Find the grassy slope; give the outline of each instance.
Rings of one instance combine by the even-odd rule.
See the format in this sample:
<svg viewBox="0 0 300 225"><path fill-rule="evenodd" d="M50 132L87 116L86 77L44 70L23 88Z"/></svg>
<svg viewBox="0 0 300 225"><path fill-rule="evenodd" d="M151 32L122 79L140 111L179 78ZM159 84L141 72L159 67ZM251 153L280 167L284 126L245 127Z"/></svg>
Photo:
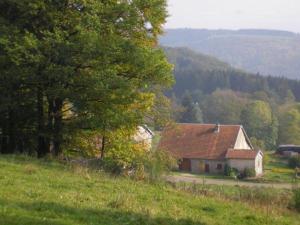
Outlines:
<svg viewBox="0 0 300 225"><path fill-rule="evenodd" d="M104 225L115 224L149 225L154 224L171 225L226 224L273 224L299 224L300 216L292 213L266 215L266 214L245 204L227 201L223 201L212 198L196 196L176 190L168 186L160 185L152 185L123 178L112 178L104 174L89 173L83 169L76 169L54 163L34 161L20 157L0 157L0 224L44 225L77 224L100 224Z"/></svg>
<svg viewBox="0 0 300 225"><path fill-rule="evenodd" d="M265 172L263 179L264 181L279 182L293 182L295 178L295 170L288 167L288 160L275 155L269 153L270 160L264 169L265 169L264 174Z"/></svg>

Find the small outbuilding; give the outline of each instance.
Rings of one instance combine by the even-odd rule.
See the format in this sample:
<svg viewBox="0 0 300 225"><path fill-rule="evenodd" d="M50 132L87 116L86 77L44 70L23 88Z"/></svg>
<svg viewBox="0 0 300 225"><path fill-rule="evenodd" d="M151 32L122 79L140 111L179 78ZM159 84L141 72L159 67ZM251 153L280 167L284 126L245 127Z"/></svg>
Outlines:
<svg viewBox="0 0 300 225"><path fill-rule="evenodd" d="M136 132L133 137L133 139L135 142L144 146L146 150L150 150L152 146L152 141L154 136L154 132L149 128L145 125L140 125L142 126L138 126Z"/></svg>
<svg viewBox="0 0 300 225"><path fill-rule="evenodd" d="M255 170L256 176L259 176L263 174L263 155L262 151L254 149L242 125L230 125L208 124L177 124L174 126L168 127L162 132L162 136L159 144L159 148L167 151L179 160L179 170L195 173L208 173L219 174L223 173L226 165L236 169L242 173L246 168Z"/></svg>
<svg viewBox="0 0 300 225"><path fill-rule="evenodd" d="M298 156L300 155L300 146L298 145L280 145L277 150L277 153L281 155L289 157Z"/></svg>

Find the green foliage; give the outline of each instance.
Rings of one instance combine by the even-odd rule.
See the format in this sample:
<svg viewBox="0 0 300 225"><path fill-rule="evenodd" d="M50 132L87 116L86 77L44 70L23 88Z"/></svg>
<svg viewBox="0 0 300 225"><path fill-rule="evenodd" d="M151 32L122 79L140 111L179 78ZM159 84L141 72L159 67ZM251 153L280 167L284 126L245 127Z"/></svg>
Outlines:
<svg viewBox="0 0 300 225"><path fill-rule="evenodd" d="M293 191L294 197L293 195L294 199L294 206L296 209L296 210L300 212L300 189L298 188Z"/></svg>
<svg viewBox="0 0 300 225"><path fill-rule="evenodd" d="M300 94L299 89L300 85L300 81L279 77L265 77L258 74L253 74L242 71L229 66L228 64L221 62L218 59L197 53L187 49L177 48L166 48L165 51L168 57L169 61L175 64L175 69L174 73L176 80L173 90L177 97L184 95L183 94L187 91L193 92L201 90L205 94L210 94L218 89L224 90L229 89L236 92L248 93L258 100L274 100L279 103L292 100L292 94L298 101L300 98Z"/></svg>
<svg viewBox="0 0 300 225"><path fill-rule="evenodd" d="M242 179L246 178L255 177L256 175L256 173L254 169L246 168L245 168L243 172L239 172L236 168L232 168L226 164L224 170L224 175L229 177Z"/></svg>
<svg viewBox="0 0 300 225"><path fill-rule="evenodd" d="M263 140L255 138L256 137L250 137L250 140L255 149L258 149L265 150L265 144Z"/></svg>
<svg viewBox="0 0 300 225"><path fill-rule="evenodd" d="M243 173L246 179L247 178L255 177L256 175L255 169L251 168L245 168L243 172Z"/></svg>
<svg viewBox="0 0 300 225"><path fill-rule="evenodd" d="M206 98L203 104L204 113L205 117L205 121L209 122L210 123L215 123L217 122L227 124L239 124L240 120L241 112L243 108L247 101L248 100L242 97L230 90L216 90L216 91Z"/></svg>
<svg viewBox="0 0 300 225"><path fill-rule="evenodd" d="M271 157L269 153L265 151L263 153L263 167L264 167L270 163L271 159Z"/></svg>
<svg viewBox="0 0 300 225"><path fill-rule="evenodd" d="M203 123L202 112L198 103L194 103L192 97L189 93L186 93L183 98L182 101L182 106L184 107L184 111L181 116L180 121L180 122L187 123Z"/></svg>
<svg viewBox="0 0 300 225"><path fill-rule="evenodd" d="M268 151L269 152L264 152L264 160L267 159L267 162L264 161L264 176L260 178L262 181L269 182L283 183L283 182L287 183L291 183L294 181L295 177L295 173L294 169L289 168L287 160L276 154L272 154L272 153Z"/></svg>
<svg viewBox="0 0 300 225"><path fill-rule="evenodd" d="M226 164L225 163L224 170L224 175L226 176L230 176L230 172L231 168Z"/></svg>
<svg viewBox="0 0 300 225"><path fill-rule="evenodd" d="M300 157L298 156L293 156L295 157L290 157L288 161L288 163L289 167L294 169L296 168L300 168Z"/></svg>
<svg viewBox="0 0 300 225"><path fill-rule="evenodd" d="M158 124L161 112L166 112L167 104L160 104L165 89L171 85L173 81L171 73L172 66L168 63L162 50L157 47L157 36L162 33L162 28L167 16L165 0L135 1L115 1L79 0L75 3L71 1L45 1L41 0L27 1L16 1L6 0L0 2L0 102L0 130L5 140L1 146L1 152L36 152L40 158L52 152L56 156L62 153L62 146L67 143L70 137L86 130L100 132L102 136L110 132L126 127L131 128L145 122L145 118L151 117L151 122Z"/></svg>
<svg viewBox="0 0 300 225"><path fill-rule="evenodd" d="M136 129L129 130L127 129L120 129L114 132L106 133L106 152L103 161L105 169L113 173L118 174L122 173L128 175L130 172L141 169L140 167L143 166L143 159L146 157L147 151L146 147L142 144L134 142L133 137L135 131L136 133Z"/></svg>
<svg viewBox="0 0 300 225"><path fill-rule="evenodd" d="M229 165L225 164L224 173L224 175L232 178L237 178L237 177L239 174L238 170L235 168L231 168Z"/></svg>
<svg viewBox="0 0 300 225"><path fill-rule="evenodd" d="M279 136L279 143L282 144L296 144L294 145L300 144L300 108L299 104L293 106L285 112L284 111L280 117Z"/></svg>
<svg viewBox="0 0 300 225"><path fill-rule="evenodd" d="M98 155L100 151L100 148L97 149L97 145L99 141L99 134L97 137L97 132L93 131L84 130L78 130L76 133L74 132L66 137L65 140L64 147L63 145L64 150L63 152L65 156L70 157L94 157Z"/></svg>
<svg viewBox="0 0 300 225"><path fill-rule="evenodd" d="M274 149L276 144L277 137L278 123L276 118L273 114L272 110L269 104L265 102L261 101L253 101L247 105L245 109L242 111L241 118L242 123L245 128L248 135L255 138L259 140L264 140L264 143L267 149Z"/></svg>
<svg viewBox="0 0 300 225"><path fill-rule="evenodd" d="M148 179L151 181L156 181L161 179L163 174L170 172L177 164L176 160L170 155L165 151L161 150L155 150L146 155L145 162L144 161L145 167L145 171L147 174Z"/></svg>

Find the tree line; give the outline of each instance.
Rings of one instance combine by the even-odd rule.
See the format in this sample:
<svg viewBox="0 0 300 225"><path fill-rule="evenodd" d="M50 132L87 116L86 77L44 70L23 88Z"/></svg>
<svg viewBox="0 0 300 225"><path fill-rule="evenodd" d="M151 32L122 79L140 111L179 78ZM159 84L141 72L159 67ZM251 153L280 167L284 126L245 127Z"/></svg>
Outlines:
<svg viewBox="0 0 300 225"><path fill-rule="evenodd" d="M27 0L21 1L5 0L0 2L0 153L27 153L41 157L51 154L58 156L62 153L66 144L75 142L74 138L80 136L85 132L98 132L101 137L100 155L104 156L105 144L109 142L110 133L119 129L132 130L138 125L147 122L159 123L160 119L159 113L164 111L164 107L168 104L163 94L164 89L173 83L172 68L168 62L163 51L157 46L157 36L162 33L162 26L165 22L167 14L165 0L134 1L62 0Z"/></svg>

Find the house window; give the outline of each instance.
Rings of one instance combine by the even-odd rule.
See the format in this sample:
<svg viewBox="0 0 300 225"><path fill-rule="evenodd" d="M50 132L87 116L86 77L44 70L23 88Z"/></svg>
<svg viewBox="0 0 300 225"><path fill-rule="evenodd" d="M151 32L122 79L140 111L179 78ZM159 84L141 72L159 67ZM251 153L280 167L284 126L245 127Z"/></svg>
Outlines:
<svg viewBox="0 0 300 225"><path fill-rule="evenodd" d="M217 170L221 170L222 168L222 164L217 164Z"/></svg>

